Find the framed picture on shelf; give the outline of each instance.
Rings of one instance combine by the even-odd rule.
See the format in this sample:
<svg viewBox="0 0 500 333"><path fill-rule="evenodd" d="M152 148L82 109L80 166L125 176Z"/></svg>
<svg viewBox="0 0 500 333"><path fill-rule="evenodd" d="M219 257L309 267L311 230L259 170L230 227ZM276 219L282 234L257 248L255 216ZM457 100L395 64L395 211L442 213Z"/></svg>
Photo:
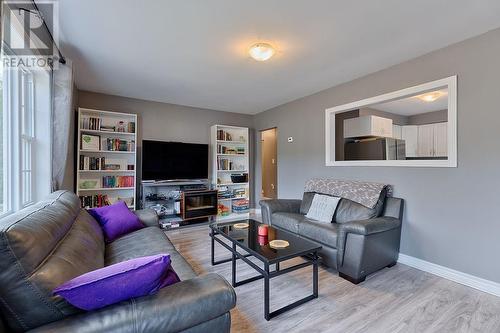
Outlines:
<svg viewBox="0 0 500 333"><path fill-rule="evenodd" d="M101 139L100 141L100 136L97 135L81 134L81 149L84 150L100 150L100 145Z"/></svg>

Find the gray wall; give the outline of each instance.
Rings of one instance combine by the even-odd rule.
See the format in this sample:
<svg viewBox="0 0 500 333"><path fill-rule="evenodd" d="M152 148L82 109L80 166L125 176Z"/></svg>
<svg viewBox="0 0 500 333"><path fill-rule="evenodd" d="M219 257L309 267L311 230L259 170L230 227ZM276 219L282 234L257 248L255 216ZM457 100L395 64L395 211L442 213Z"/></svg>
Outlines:
<svg viewBox="0 0 500 333"><path fill-rule="evenodd" d="M256 130L277 126L278 130L278 180L279 198L300 198L305 181L313 176L325 176L343 179L354 179L389 183L394 185L395 195L406 199L406 205L402 237L401 252L405 254L500 283L500 266L497 261L500 250L500 218L497 212L500 199L500 142L498 138L500 119L498 96L500 71L500 30L495 30L481 36L450 46L432 53L275 108L255 116L254 125ZM325 109L331 107L446 77L458 74L458 168L359 167L325 167ZM257 141L255 189L260 189L260 148ZM289 136L294 136L294 143L286 143Z"/></svg>
<svg viewBox="0 0 500 333"><path fill-rule="evenodd" d="M447 122L448 117L447 112L447 110L442 110L438 111L426 113L415 115L408 117L408 125L422 125L443 122Z"/></svg>
<svg viewBox="0 0 500 333"><path fill-rule="evenodd" d="M78 100L78 107L98 109L102 110L138 114L138 175L140 178L141 170L140 162L141 160L141 143L143 139L147 139L167 141L173 141L210 144L210 126L217 124L230 125L248 127L252 127L253 123L253 117L249 115L217 111L163 103L147 101L84 91L79 91ZM250 145L251 153L253 145ZM253 143L253 136L251 136Z"/></svg>

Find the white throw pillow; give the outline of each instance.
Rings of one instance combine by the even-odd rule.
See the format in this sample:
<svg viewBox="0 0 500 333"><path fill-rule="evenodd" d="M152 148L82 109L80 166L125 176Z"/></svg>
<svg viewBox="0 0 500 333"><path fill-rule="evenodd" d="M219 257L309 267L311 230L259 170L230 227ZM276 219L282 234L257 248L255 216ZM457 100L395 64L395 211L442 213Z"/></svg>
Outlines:
<svg viewBox="0 0 500 333"><path fill-rule="evenodd" d="M307 218L327 223L331 223L337 206L341 198L325 195L315 194L308 212L306 216Z"/></svg>

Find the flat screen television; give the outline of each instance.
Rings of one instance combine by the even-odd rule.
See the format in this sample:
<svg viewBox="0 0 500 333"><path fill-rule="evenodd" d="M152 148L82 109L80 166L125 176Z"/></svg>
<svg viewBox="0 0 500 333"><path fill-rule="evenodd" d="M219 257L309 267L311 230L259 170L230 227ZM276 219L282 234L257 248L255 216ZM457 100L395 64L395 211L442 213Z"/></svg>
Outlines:
<svg viewBox="0 0 500 333"><path fill-rule="evenodd" d="M209 153L207 144L198 144L174 142L167 142L147 140L143 140L142 145L142 180L147 181L189 180L198 179L208 179L208 158Z"/></svg>

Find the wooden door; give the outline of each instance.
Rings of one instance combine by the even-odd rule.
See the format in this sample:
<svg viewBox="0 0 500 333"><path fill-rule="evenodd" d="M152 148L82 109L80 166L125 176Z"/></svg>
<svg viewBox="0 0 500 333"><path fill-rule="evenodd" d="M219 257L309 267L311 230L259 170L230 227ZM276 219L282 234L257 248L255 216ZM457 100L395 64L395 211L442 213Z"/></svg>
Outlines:
<svg viewBox="0 0 500 333"><path fill-rule="evenodd" d="M262 198L276 199L278 191L277 184L277 128L273 128L261 132L261 159L262 181Z"/></svg>

